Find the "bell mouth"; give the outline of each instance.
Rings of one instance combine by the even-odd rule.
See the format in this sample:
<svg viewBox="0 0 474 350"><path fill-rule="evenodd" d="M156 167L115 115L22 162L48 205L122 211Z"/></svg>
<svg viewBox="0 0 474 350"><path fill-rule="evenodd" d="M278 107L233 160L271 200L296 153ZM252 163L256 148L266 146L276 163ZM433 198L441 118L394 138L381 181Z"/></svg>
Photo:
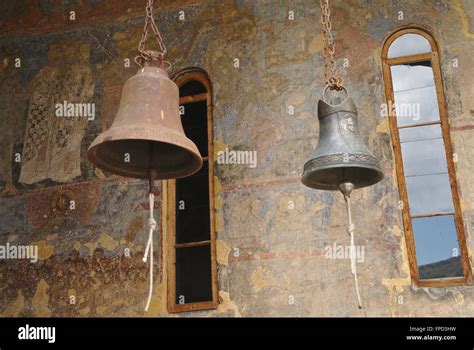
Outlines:
<svg viewBox="0 0 474 350"><path fill-rule="evenodd" d="M350 163L346 164L339 163L322 165L324 162L328 163L327 157L322 157L311 159L305 164L303 174L301 180L304 185L310 188L324 190L339 191L342 183L348 182L353 184L355 190L373 185L381 181L384 176L376 158L368 155L363 155L364 159L364 163L357 164L357 160L353 159Z"/></svg>
<svg viewBox="0 0 474 350"><path fill-rule="evenodd" d="M148 179L150 169L155 169L156 179L164 179L179 178L189 176L199 171L203 163L202 158L195 144L189 139L168 129L163 128L158 130L149 129L145 138L142 128L117 127L98 136L87 151L87 158L97 167L117 175L133 178ZM127 135L125 138L118 135Z"/></svg>
<svg viewBox="0 0 474 350"><path fill-rule="evenodd" d="M383 179L383 174L377 169L354 167L340 167L342 168L320 169L317 173L307 174L303 174L301 181L306 186L310 188L323 190L340 191L340 184L348 182L354 184L354 189L358 189L374 185Z"/></svg>
<svg viewBox="0 0 474 350"><path fill-rule="evenodd" d="M201 169L203 162L201 156L177 145L156 141L128 139L125 140L107 141L88 150L88 159L97 167L117 175L133 178L148 179L150 169L155 169L156 179L166 179L179 178L189 176L197 172ZM153 150L153 154L150 158L150 143Z"/></svg>

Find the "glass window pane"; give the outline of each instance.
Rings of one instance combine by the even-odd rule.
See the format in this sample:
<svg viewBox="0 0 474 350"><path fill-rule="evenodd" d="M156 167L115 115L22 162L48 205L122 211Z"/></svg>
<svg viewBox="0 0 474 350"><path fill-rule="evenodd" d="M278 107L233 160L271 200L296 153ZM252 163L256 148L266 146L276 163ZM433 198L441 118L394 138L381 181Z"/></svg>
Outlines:
<svg viewBox="0 0 474 350"><path fill-rule="evenodd" d="M435 85L434 79L434 75L431 66L431 61L422 61L418 62L408 63L404 64L391 66L392 79L393 88L394 92L406 90L426 87Z"/></svg>
<svg viewBox="0 0 474 350"><path fill-rule="evenodd" d="M451 214L446 216L442 216L412 219L412 223L415 243L415 247L420 279L432 279L437 278L460 277L464 276L461 260L456 228L454 218Z"/></svg>
<svg viewBox="0 0 474 350"><path fill-rule="evenodd" d="M428 40L424 37L420 35L410 33L402 35L395 40L390 46L388 53L388 58L391 58L404 56L418 54L431 52L431 46Z"/></svg>
<svg viewBox="0 0 474 350"><path fill-rule="evenodd" d="M442 138L440 125L434 125L408 128L399 130L400 134L401 146L405 177L425 175L447 173L447 166L444 142Z"/></svg>
<svg viewBox="0 0 474 350"><path fill-rule="evenodd" d="M435 121L439 120L439 110L433 73L430 61L424 61L407 64L391 66L392 79L392 83L394 91L394 98L397 121L399 126L423 122Z"/></svg>
<svg viewBox="0 0 474 350"><path fill-rule="evenodd" d="M408 142L415 141L421 139L438 138L442 138L442 133L441 128L439 123L434 125L421 126L399 129L400 142Z"/></svg>
<svg viewBox="0 0 474 350"><path fill-rule="evenodd" d="M396 105L396 110L397 122L399 126L402 126L439 120L439 113L436 95L436 90L434 86L414 90L395 92L394 97Z"/></svg>
<svg viewBox="0 0 474 350"><path fill-rule="evenodd" d="M408 197L411 215L429 214L441 212L453 212L453 205L448 174L440 174L436 175L430 175L411 177L405 177L407 187Z"/></svg>
<svg viewBox="0 0 474 350"><path fill-rule="evenodd" d="M176 249L176 304L186 304L196 302L207 301L212 300L211 265L211 256L210 245L182 248Z"/></svg>

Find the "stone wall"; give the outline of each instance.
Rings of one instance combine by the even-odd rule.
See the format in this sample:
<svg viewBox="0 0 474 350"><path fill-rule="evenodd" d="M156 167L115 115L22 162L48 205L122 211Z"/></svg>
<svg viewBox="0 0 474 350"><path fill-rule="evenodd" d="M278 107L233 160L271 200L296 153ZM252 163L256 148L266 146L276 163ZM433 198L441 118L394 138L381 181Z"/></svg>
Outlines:
<svg viewBox="0 0 474 350"><path fill-rule="evenodd" d="M474 4L468 0L425 0L395 1L373 0L331 1L339 67L358 107L361 131L368 146L381 161L386 178L378 185L353 193L357 244L365 246L365 261L358 266L364 309L357 308L349 261L324 258L325 245L348 244L344 201L339 194L306 189L299 180L303 165L317 143L318 128L315 107L322 90L322 44L319 2L307 0L166 0L155 6L155 15L173 63L172 73L184 67L200 67L207 71L213 83L215 152L228 148L257 150L258 162L256 169L243 165L215 165L216 219L219 292L220 303L218 309L178 315L209 316L472 316L474 312L474 288L469 286L431 289L412 287L403 230L388 121L380 116L380 105L385 102L380 56L384 39L398 27L413 24L426 28L438 39L454 150L458 155L457 176L469 252L473 251L474 149ZM106 176L86 160L85 153L91 142L114 118L122 84L137 71L135 66L124 67L124 59L133 59L143 26L145 1L82 0L3 1L0 5L0 244L36 244L39 248L39 262L0 260L0 316L166 316L166 257L162 253L167 233L160 228L155 245L155 289L150 311L142 312L148 291L147 266L141 260L147 237L148 207L145 182ZM53 116L53 101L92 101L96 107L96 120L60 120ZM76 201L76 209L66 213L54 206L57 191L64 190ZM160 223L161 199L158 195L155 212ZM288 20L288 11L294 11L295 20ZM398 20L398 11L404 11L404 20ZM341 67L344 59L349 59L349 67ZM289 115L288 106L294 106L295 114ZM184 11L185 21L179 21L180 11ZM125 248L131 249L131 258L124 254ZM460 67L451 65L456 57ZM237 57L241 67L233 66Z"/></svg>

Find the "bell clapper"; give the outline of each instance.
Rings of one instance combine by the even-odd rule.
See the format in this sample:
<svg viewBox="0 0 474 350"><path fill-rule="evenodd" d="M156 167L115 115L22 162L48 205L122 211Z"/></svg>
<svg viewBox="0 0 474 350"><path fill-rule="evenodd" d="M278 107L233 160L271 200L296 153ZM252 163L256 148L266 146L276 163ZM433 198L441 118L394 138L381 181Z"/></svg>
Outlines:
<svg viewBox="0 0 474 350"><path fill-rule="evenodd" d="M350 182L344 182L339 185L340 190L344 196L346 199L346 197L349 198L354 188L354 184Z"/></svg>
<svg viewBox="0 0 474 350"><path fill-rule="evenodd" d="M348 228L347 230L350 236L351 240L350 250L351 264L351 270L354 277L355 286L358 302L358 306L360 310L362 307L361 299L358 284L357 272L356 267L356 252L354 238L354 233L355 227L352 221L351 209L350 202L350 197L352 192L354 188L354 184L350 182L344 182L339 185L340 190L344 197L345 201L347 205L348 223Z"/></svg>

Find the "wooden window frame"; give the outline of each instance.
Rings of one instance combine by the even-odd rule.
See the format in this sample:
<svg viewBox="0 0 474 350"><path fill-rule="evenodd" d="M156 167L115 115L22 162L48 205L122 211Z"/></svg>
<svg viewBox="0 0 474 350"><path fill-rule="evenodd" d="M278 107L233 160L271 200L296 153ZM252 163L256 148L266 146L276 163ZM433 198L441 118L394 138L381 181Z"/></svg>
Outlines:
<svg viewBox="0 0 474 350"><path fill-rule="evenodd" d="M449 179L453 201L455 222L457 231L461 262L463 267L464 277L457 277L420 280L415 248L414 237L411 218L417 215L410 216L408 197L405 179L400 140L396 116L392 114L392 110L389 111L389 120L396 171L400 197L403 202L402 214L408 254L409 264L412 280L418 287L440 287L464 285L472 283L472 276L469 261L459 197L449 126L439 55L438 46L432 35L424 29L416 27L406 27L391 33L385 42L382 51L382 65L386 102L390 104L394 102L394 95L390 66L395 65L430 60L433 72L440 119L435 122L421 123L416 126L437 124L441 125L442 135L444 141ZM427 53L410 55L393 58L388 58L388 50L392 43L401 36L408 33L420 35L427 39L431 47L431 52ZM434 216L438 214L430 214L423 217Z"/></svg>
<svg viewBox="0 0 474 350"><path fill-rule="evenodd" d="M194 102L207 101L208 154L208 157L203 157L204 160L208 160L209 170L209 190L210 240L201 242L183 243L176 244L175 209L175 188L176 180L171 180L163 181L164 185L163 194L166 199L166 205L163 206L163 217L166 217L167 246L167 267L168 271L167 286L167 298L168 312L173 313L215 309L218 304L217 263L216 246L215 219L214 178L214 157L213 140L212 107L212 87L207 74L202 70L198 68L189 68L176 73L172 78L179 88L189 81L198 81L206 88L206 92L188 96L180 97L180 105ZM175 277L176 252L176 248L198 246L200 245L210 245L211 257L211 277L212 299L211 301L198 302L186 304L176 304L176 281Z"/></svg>

